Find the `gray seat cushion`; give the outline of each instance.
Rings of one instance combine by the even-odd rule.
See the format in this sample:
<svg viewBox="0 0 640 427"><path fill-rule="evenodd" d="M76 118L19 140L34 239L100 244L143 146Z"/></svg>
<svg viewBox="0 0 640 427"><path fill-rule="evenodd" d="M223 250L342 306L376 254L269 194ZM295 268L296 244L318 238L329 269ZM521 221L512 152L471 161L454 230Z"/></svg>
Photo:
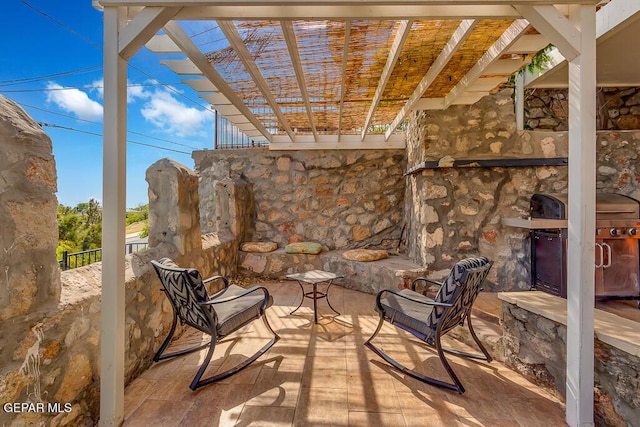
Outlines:
<svg viewBox="0 0 640 427"><path fill-rule="evenodd" d="M394 324L404 325L425 335L427 339L435 333L435 329L431 327L429 321L433 306L426 305L408 300L388 292L386 297L380 300L386 315L391 321ZM421 294L408 289L400 290L400 294L422 302L432 302L433 300Z"/></svg>
<svg viewBox="0 0 640 427"><path fill-rule="evenodd" d="M261 306L264 300L264 294L261 290L234 300L212 305L218 318L217 329L217 333L221 336L225 336L233 332L242 326L261 316ZM236 285L230 285L228 289L221 295L213 298L214 301L219 299L224 300L242 294L248 290ZM270 296L268 305L272 305L272 297Z"/></svg>

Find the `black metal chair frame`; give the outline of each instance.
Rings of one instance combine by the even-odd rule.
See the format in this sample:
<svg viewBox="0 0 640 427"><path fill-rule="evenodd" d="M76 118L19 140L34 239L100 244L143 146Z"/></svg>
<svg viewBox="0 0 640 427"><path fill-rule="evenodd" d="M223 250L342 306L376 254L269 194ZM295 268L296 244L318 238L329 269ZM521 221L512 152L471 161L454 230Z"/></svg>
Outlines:
<svg viewBox="0 0 640 427"><path fill-rule="evenodd" d="M375 331L364 345L394 367L404 373L423 382L455 391L462 395L466 390L445 357L445 353L491 362L493 359L476 335L471 322L471 309L477 295L482 290L481 286L489 272L492 262L483 257L478 260L487 260L482 266L465 269L461 276L455 281L457 285L447 299L448 302L431 300L424 298L417 299L398 291L386 289L379 292L376 298L376 309L380 316L380 320ZM428 376L406 367L398 362L371 342L378 334L386 320L395 326L410 333L424 343L435 348L438 356L447 373L453 382L447 382ZM381 300L386 293L424 306L427 311L431 307L435 310L441 310L436 328L427 334L421 332L410 326L398 322L393 314L388 316ZM469 353L442 347L441 338L453 328L464 325L465 320L472 338L483 354ZM421 277L414 280L411 284L411 291L416 293L417 283L422 282L439 287L439 294L443 289L444 282L438 282L428 278ZM454 274L453 268L449 276Z"/></svg>
<svg viewBox="0 0 640 427"><path fill-rule="evenodd" d="M272 347L281 338L269 324L266 314L266 309L272 302L268 290L262 286L254 286L245 290L229 283L225 277L214 276L202 281L197 270L177 267L171 260L164 259L159 261L152 260L151 262L163 286L162 290L170 301L173 309L173 321L169 332L153 359L156 362L167 359L188 354L208 346L209 350L189 386L191 390L216 382L235 374L250 365ZM216 343L227 336L257 319L261 317L268 330L273 334L273 338L254 354L242 362L227 370L207 378L201 379L209 364L214 353ZM218 320L215 311L215 306L244 298L261 291L265 296L259 308L259 314L234 326L232 330L222 335L218 329ZM169 346L177 327L178 318L181 324L185 324L209 335L211 339L207 342L169 353L163 354ZM194 290L197 286L202 286L202 292L206 295L204 285L215 280L221 280L224 286L222 290L203 301L199 301ZM166 275L174 274L183 282L187 297L178 301L172 297L171 284L167 283ZM213 311L205 309L207 307L214 307ZM196 311L197 317L189 316ZM233 296L232 292L240 292ZM168 260L170 265L165 264Z"/></svg>

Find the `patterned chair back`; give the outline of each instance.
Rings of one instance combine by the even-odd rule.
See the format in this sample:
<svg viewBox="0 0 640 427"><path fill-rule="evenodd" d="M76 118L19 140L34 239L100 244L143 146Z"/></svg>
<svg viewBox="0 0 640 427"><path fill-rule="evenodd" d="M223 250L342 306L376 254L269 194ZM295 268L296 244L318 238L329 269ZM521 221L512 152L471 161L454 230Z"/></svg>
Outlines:
<svg viewBox="0 0 640 427"><path fill-rule="evenodd" d="M439 327L442 335L457 326L461 324L470 311L473 303L479 292L484 281L488 274L493 263L485 257L478 257L476 258L470 258L457 262L451 270L448 276L434 299L437 302L451 304L453 305L449 307L435 306L428 320L428 324L434 331Z"/></svg>
<svg viewBox="0 0 640 427"><path fill-rule="evenodd" d="M195 269L180 268L173 261L168 258L164 258L158 261L151 261L160 279L165 292L182 324L186 324L206 333L213 334L215 333L217 322L217 316L214 309L211 305L204 305L197 304L210 300L199 271Z"/></svg>

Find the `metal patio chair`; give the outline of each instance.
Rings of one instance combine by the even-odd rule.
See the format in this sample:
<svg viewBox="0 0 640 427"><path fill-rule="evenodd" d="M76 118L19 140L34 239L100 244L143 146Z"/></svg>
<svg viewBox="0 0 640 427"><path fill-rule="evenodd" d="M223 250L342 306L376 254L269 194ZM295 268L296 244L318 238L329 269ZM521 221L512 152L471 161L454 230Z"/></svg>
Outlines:
<svg viewBox="0 0 640 427"><path fill-rule="evenodd" d="M465 389L445 357L445 352L461 356L484 360L491 362L492 358L474 332L471 321L471 308L492 265L491 261L484 257L464 259L456 263L445 280L441 283L427 278L416 278L411 285L411 289L398 290L382 290L377 294L375 310L379 313L380 320L376 330L364 345L400 371L423 382L464 393ZM439 358L453 383L447 382L421 374L402 365L371 342L380 331L385 321L412 334L428 345L435 347ZM463 325L466 319L470 334L483 354L472 354L442 347L441 338L456 326ZM438 294L432 299L416 291L417 285L422 284L439 286Z"/></svg>
<svg viewBox="0 0 640 427"><path fill-rule="evenodd" d="M224 379L247 367L262 355L279 340L279 336L271 327L266 316L266 308L272 305L272 299L267 289L261 286L254 286L247 289L234 285L230 285L227 279L221 276L216 276L203 280L198 270L189 268L181 268L168 258L151 262L161 281L165 294L172 304L174 315L170 331L154 357L155 362L189 353L210 346L208 351L189 387L194 391L199 387ZM212 357L217 342L258 318L262 318L269 331L273 334L273 338L257 352L241 363L223 372L204 379L201 379ZM179 318L181 323L192 327L210 336L208 342L170 353L163 354L169 345L175 332ZM204 285L214 280L221 280L225 288L210 297Z"/></svg>

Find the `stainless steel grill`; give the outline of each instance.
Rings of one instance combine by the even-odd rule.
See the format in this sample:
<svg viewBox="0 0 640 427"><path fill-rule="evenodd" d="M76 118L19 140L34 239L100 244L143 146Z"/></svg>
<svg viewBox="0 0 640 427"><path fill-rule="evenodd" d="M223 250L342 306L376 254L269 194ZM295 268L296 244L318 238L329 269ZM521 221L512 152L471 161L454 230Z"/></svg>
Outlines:
<svg viewBox="0 0 640 427"><path fill-rule="evenodd" d="M640 201L623 195L607 193L596 195L596 213L595 294L597 299L629 299L640 300L640 245ZM536 289L566 298L567 286L566 282L567 270L566 263L567 229L532 229L532 285ZM567 219L567 195L534 194L530 201L530 218L553 219Z"/></svg>

